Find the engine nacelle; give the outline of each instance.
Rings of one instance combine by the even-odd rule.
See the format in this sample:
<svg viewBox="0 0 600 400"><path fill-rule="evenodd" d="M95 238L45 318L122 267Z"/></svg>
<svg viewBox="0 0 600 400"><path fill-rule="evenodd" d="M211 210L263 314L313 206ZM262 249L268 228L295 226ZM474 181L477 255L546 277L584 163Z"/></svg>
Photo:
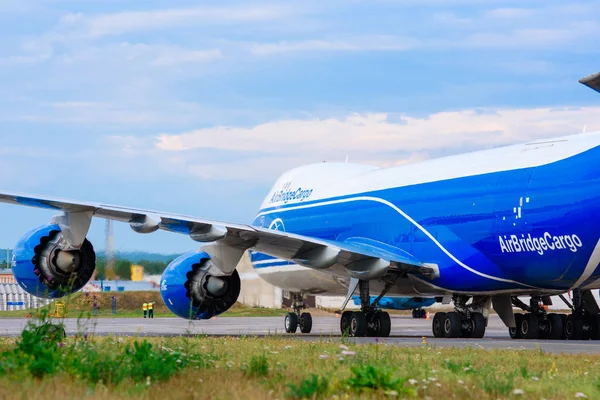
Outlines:
<svg viewBox="0 0 600 400"><path fill-rule="evenodd" d="M80 290L90 279L94 273L96 262L96 256L91 243L86 239L80 249L69 249L59 226L52 224L35 228L23 236L14 248L12 264L14 277L23 289L34 296L46 298L58 298Z"/></svg>
<svg viewBox="0 0 600 400"><path fill-rule="evenodd" d="M161 278L161 295L165 304L172 312L180 317L193 320L202 319L209 319L226 311L237 301L241 287L240 277L236 269L230 276L216 276L211 274L211 270L215 271L210 256L207 252L191 252L181 256L169 264Z"/></svg>

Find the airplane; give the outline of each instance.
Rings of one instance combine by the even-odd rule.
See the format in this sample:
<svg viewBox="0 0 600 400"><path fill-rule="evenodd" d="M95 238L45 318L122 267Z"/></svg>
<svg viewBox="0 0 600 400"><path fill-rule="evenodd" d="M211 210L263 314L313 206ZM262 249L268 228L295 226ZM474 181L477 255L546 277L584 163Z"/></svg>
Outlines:
<svg viewBox="0 0 600 400"><path fill-rule="evenodd" d="M600 288L600 132L592 132L479 151L386 168L348 163L320 163L298 167L283 174L272 187L251 224L237 224L156 211L8 192L0 192L0 202L59 211L49 222L26 233L14 248L12 265L15 278L24 290L37 297L58 298L81 289L89 281L95 269L95 251L86 237L93 217L126 222L136 233L149 234L159 229L188 236L203 245L171 262L161 277L160 290L165 304L175 315L193 320L208 319L229 309L238 300L241 282L236 267L247 250L257 274L265 280L293 294L293 311L285 315L285 332L311 332L312 316L303 311L303 295L344 295L339 331L355 337L391 335L391 317L378 305L383 296L424 297L455 307L453 312L437 312L432 321L432 336L451 338L483 338L490 309L495 310L509 330L511 338L600 339L600 309L591 291ZM571 290L573 297L569 316L546 312L551 295L562 295ZM579 81L597 91L600 87L600 73ZM358 290L360 311L347 311L345 307ZM532 296L528 305L519 296ZM514 313L513 307L522 309L525 313Z"/></svg>

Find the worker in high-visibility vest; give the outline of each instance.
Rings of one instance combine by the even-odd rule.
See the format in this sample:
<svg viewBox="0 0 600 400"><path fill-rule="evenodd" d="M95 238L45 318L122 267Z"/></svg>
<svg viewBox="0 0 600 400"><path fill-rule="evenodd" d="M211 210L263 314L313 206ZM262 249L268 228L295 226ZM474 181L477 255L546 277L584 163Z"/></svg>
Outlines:
<svg viewBox="0 0 600 400"><path fill-rule="evenodd" d="M153 318L153 307L154 303L153 302L149 302L148 305L148 316L149 318Z"/></svg>
<svg viewBox="0 0 600 400"><path fill-rule="evenodd" d="M146 302L144 302L142 307L144 319L145 318L147 317L148 307L148 303Z"/></svg>

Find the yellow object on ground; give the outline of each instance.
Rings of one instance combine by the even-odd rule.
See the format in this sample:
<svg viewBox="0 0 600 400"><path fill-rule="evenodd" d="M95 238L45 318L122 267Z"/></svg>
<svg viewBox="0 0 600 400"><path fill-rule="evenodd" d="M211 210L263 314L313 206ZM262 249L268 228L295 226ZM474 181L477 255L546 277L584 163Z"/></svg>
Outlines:
<svg viewBox="0 0 600 400"><path fill-rule="evenodd" d="M141 281L143 280L144 272L144 267L140 265L132 265L131 268L131 280L134 281Z"/></svg>
<svg viewBox="0 0 600 400"><path fill-rule="evenodd" d="M66 317L65 306L65 302L63 301L55 301L54 304L54 310L50 313L49 314L50 317L62 318Z"/></svg>

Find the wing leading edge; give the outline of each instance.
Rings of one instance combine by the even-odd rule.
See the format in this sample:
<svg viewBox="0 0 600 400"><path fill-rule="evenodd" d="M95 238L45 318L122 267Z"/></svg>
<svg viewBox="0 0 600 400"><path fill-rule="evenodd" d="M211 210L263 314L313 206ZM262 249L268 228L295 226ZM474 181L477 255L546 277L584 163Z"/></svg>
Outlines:
<svg viewBox="0 0 600 400"><path fill-rule="evenodd" d="M379 277L390 269L400 272L417 273L430 277L436 273L435 269L422 263L410 254L402 251L394 251L360 240L344 242L330 241L248 225L224 222L154 211L88 202L82 202L56 198L4 192L0 194L0 202L61 211L67 215L78 213L90 213L96 217L129 223L132 229L139 233L150 233L159 229L186 235L198 242L204 243L213 242L238 250L253 250L296 263L309 268L318 269L326 269L337 265L345 268L352 277L367 280Z"/></svg>

